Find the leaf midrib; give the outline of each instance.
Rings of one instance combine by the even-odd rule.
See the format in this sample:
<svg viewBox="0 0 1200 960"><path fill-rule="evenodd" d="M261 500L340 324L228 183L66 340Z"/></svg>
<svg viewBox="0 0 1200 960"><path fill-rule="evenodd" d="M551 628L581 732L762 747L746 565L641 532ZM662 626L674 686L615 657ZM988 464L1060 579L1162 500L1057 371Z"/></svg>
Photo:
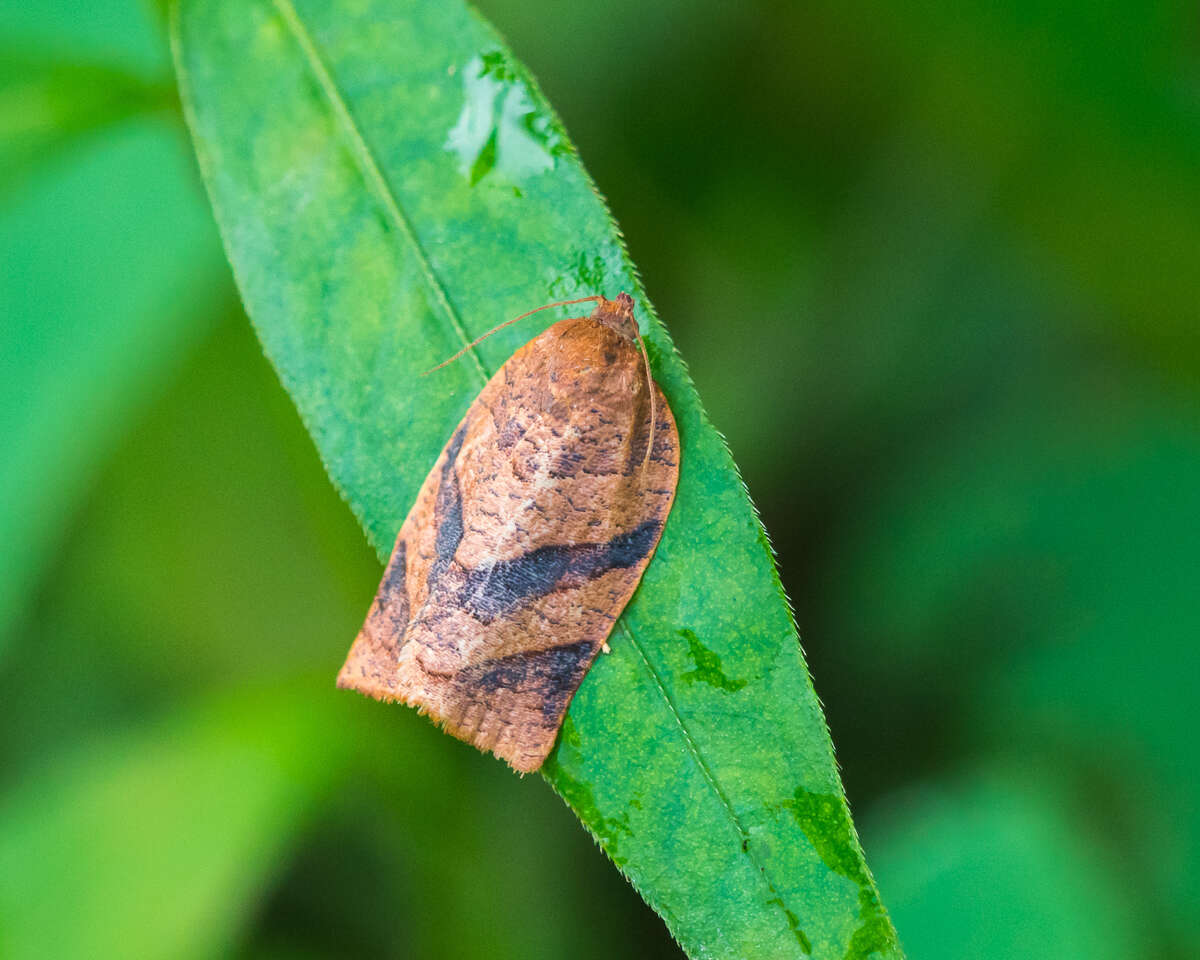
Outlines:
<svg viewBox="0 0 1200 960"><path fill-rule="evenodd" d="M347 137L360 172L412 249L420 265L423 276L443 314L462 341L474 364L482 389L490 378L459 315L452 305L409 220L402 210L365 137L359 128L332 74L323 61L310 33L290 0L271 0L284 20ZM692 760L717 799L744 850L772 897L768 902L777 905L783 914L789 935L795 935L782 898L767 874L765 865L759 861L747 831L703 756L661 678L628 624L624 614L616 621L636 651L668 711L676 723Z"/></svg>
<svg viewBox="0 0 1200 960"><path fill-rule="evenodd" d="M757 870L771 895L770 903L777 905L784 914L789 934L794 936L795 932L788 917L782 897L767 873L766 865L760 861L747 830L705 759L655 667L651 662L644 649L623 617L617 622L638 654L668 710L676 722L689 753L710 788L716 796L743 846L743 851Z"/></svg>
<svg viewBox="0 0 1200 960"><path fill-rule="evenodd" d="M273 0L273 4L281 15L301 50L309 67L349 140L349 145L361 172L368 185L377 195L395 225L405 237L418 261L424 278L445 318L456 332L473 362L482 388L489 379L489 375L477 353L458 313L455 309L420 243L412 224L402 210L372 151L354 119L331 73L323 61L310 33L290 0Z"/></svg>

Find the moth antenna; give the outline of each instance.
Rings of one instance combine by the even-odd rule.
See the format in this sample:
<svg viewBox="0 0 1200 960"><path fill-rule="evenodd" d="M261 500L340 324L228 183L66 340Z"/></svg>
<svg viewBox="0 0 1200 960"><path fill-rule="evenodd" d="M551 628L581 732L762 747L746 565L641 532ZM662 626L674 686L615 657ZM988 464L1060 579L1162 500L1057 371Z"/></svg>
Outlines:
<svg viewBox="0 0 1200 960"><path fill-rule="evenodd" d="M651 372L647 351L642 337L635 325L634 329L636 338L643 357L649 394L650 410L650 427L648 441L642 467L643 471L648 467L653 447L656 421L657 417L655 387Z"/></svg>
<svg viewBox="0 0 1200 960"><path fill-rule="evenodd" d="M452 363L481 342L500 330L539 311L555 307L581 303L600 301L602 297L596 295L578 299L554 302L543 305L504 322L491 329L465 346L451 357L426 371L421 376L425 376Z"/></svg>

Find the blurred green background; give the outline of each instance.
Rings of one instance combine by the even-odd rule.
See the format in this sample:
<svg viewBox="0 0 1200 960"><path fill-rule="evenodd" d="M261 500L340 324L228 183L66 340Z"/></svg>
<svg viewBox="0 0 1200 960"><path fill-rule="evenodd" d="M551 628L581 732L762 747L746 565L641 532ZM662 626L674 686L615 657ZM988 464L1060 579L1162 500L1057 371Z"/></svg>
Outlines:
<svg viewBox="0 0 1200 960"><path fill-rule="evenodd" d="M725 431L775 543L867 853L910 958L1194 958L1200 933L1200 757L1194 706L1200 685L1200 77L1200 13L1189 3L774 2L486 0L481 6L540 79L609 201L717 425ZM376 588L380 567L335 491L240 311L180 121L159 5L135 0L4 2L0 19L0 957L679 957L667 934L538 777L518 778L407 712L334 691L332 680Z"/></svg>

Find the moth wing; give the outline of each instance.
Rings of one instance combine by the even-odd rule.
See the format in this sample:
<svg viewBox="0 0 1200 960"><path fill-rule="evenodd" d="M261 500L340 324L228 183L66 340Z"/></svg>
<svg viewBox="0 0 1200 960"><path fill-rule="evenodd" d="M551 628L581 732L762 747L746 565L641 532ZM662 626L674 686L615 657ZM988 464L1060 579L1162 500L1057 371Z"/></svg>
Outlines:
<svg viewBox="0 0 1200 960"><path fill-rule="evenodd" d="M536 770L550 751L572 696L632 595L659 540L674 497L678 471L678 435L667 401L658 391L652 455L644 456L651 432L648 382L640 353L630 341L589 317L560 321L516 352L477 396L427 478L401 530L374 604L339 676L339 684L381 699L402 701L432 715L450 734L503 757L517 770Z"/></svg>

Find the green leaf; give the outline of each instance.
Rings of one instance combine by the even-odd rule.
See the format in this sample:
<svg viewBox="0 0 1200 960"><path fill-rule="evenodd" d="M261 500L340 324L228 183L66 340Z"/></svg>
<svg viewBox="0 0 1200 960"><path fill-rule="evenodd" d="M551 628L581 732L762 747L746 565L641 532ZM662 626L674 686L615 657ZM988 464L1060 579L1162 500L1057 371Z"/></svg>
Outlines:
<svg viewBox="0 0 1200 960"><path fill-rule="evenodd" d="M175 102L174 92L163 83L149 83L123 69L100 63L69 62L7 49L0 53L0 199L23 182L28 170L44 164L55 153L84 134L138 113L164 109Z"/></svg>
<svg viewBox="0 0 1200 960"><path fill-rule="evenodd" d="M177 69L201 166L248 312L330 471L381 557L385 557L428 469L475 394L515 349L555 319L551 315L504 330L434 377L419 375L498 322L548 301L627 289L636 297L654 368L679 423L683 452L677 502L656 556L612 638L613 653L593 666L572 705L546 775L693 957L897 957L900 953L853 832L824 723L766 540L722 439L708 421L665 329L654 316L609 215L539 90L489 27L458 2L182 2L173 18Z"/></svg>
<svg viewBox="0 0 1200 960"><path fill-rule="evenodd" d="M159 118L137 118L107 129L69 162L36 171L20 189L3 197L0 216L0 453L0 623L0 642L51 552L56 538L102 455L128 415L206 324L216 301L208 295L221 267L215 236L179 136Z"/></svg>
<svg viewBox="0 0 1200 960"><path fill-rule="evenodd" d="M961 4L826 0L813 6L809 17L833 21L833 29L808 31L819 42L844 37L845 49L811 49L820 81L851 101L841 106L846 116L857 117L863 90L895 99L876 105L926 153L941 154L988 196L987 215L1045 263L1059 285L1076 285L1089 305L1076 320L1109 337L1118 336L1164 368L1193 382L1199 350L1196 304L1200 296L1200 225L1190 212L1200 205L1200 129L1194 121L1193 53L1178 42L1182 20L1177 6L1110 0L1099 11L1093 3L993 3L977 0ZM860 75L853 85L839 81L849 60Z"/></svg>
<svg viewBox="0 0 1200 960"><path fill-rule="evenodd" d="M1200 456L1195 403L1149 380L1121 383L1105 360L1075 382L1029 375L989 411L939 435L937 446L913 458L911 470L897 471L849 533L845 559L832 568L833 598L854 615L836 626L851 657L914 698L892 709L919 708L915 700L958 705L975 742L974 748L1019 753L1028 764L1039 757L1063 778L1071 771L1090 794L1105 799L1087 812L1103 824L1097 834L1126 862L1130 903L1141 899L1159 935L1191 945L1200 931L1193 895L1200 866L1200 759L1190 736L1196 689L1195 638L1200 635L1195 544L1200 537ZM850 601L869 589L875 598L869 609L856 609ZM964 636L974 652L963 658Z"/></svg>
<svg viewBox="0 0 1200 960"><path fill-rule="evenodd" d="M913 954L934 960L968 957L1043 960L1083 957L1105 960L1155 955L1145 949L1150 931L1138 927L1129 893L1127 863L1099 852L1078 811L1070 811L1069 791L1057 790L1051 775L1031 777L1027 763L1011 767L1001 765L972 775L901 792L868 819L864 832L881 884Z"/></svg>
<svg viewBox="0 0 1200 960"><path fill-rule="evenodd" d="M26 0L0 7L0 33L14 49L53 51L55 60L99 62L116 66L147 79L162 79L167 73L169 61L160 20L149 4L138 0L97 0L82 5L66 0Z"/></svg>
<svg viewBox="0 0 1200 960"><path fill-rule="evenodd" d="M163 122L162 108L175 100L150 18L130 0L104 0L81 7L58 0L33 0L0 9L0 220L0 498L0 646L6 646L12 625L99 458L126 416L205 321L204 302L197 310L190 275L199 263L208 270L201 289L210 285L220 264L210 218L201 201L189 160L173 127Z"/></svg>
<svg viewBox="0 0 1200 960"><path fill-rule="evenodd" d="M348 711L311 704L313 683L265 691L252 691L193 705L147 729L94 739L20 782L0 803L0 954L12 960L58 956L169 958L218 956L226 952L286 843L339 774L350 750L338 747Z"/></svg>

